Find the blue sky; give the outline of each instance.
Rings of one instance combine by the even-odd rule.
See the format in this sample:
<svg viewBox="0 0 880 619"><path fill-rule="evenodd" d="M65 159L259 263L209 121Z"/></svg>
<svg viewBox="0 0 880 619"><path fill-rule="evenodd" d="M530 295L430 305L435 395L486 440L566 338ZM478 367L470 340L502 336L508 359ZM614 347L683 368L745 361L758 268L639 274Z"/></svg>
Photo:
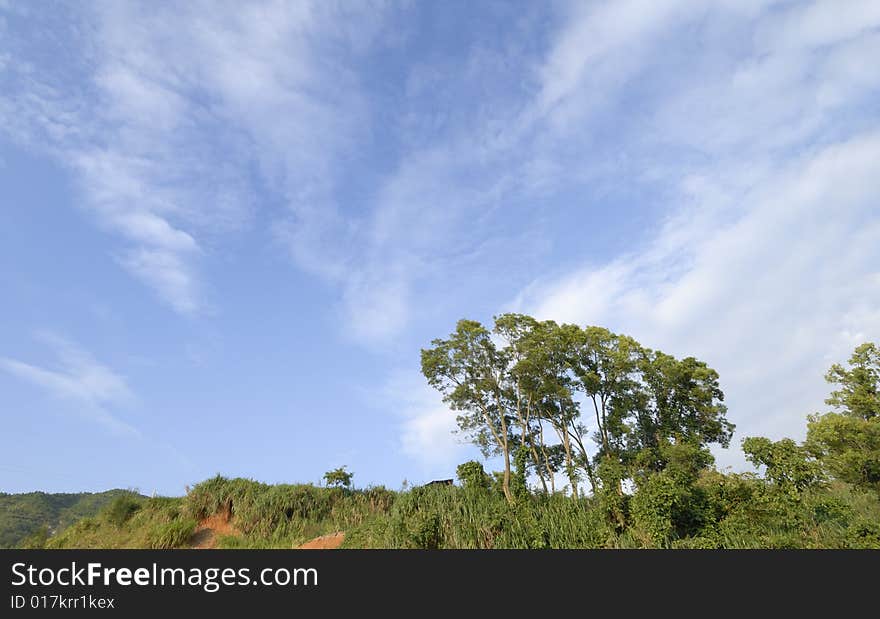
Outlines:
<svg viewBox="0 0 880 619"><path fill-rule="evenodd" d="M327 469L348 464L357 484L399 484L452 476L455 464L476 454L450 434L455 421L418 372L419 349L466 317L487 321L503 310L608 327L678 356L697 355L719 370L736 433L731 449L717 453L720 466L745 467L738 442L747 435L802 437L807 414L824 408L823 371L862 341L880 339L880 71L880 4L874 1L654 0L523 2L258 2L252 3L0 2L0 489L64 491L130 487L172 495L216 472L268 481L317 481Z"/></svg>

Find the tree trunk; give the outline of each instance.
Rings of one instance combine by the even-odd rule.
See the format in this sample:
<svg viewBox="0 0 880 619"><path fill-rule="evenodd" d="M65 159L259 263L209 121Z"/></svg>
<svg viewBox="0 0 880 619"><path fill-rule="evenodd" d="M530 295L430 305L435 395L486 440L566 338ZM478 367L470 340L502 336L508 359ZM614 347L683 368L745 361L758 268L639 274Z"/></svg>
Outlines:
<svg viewBox="0 0 880 619"><path fill-rule="evenodd" d="M549 456L548 456L545 448L543 426L539 420L539 444L542 456L543 456L544 468L550 480L550 488L551 494L555 494L555 475L550 466Z"/></svg>
<svg viewBox="0 0 880 619"><path fill-rule="evenodd" d="M563 434L563 444L565 452L566 464L566 469L572 488L573 497L578 499L578 489L571 450L571 442L567 430L561 434Z"/></svg>
<svg viewBox="0 0 880 619"><path fill-rule="evenodd" d="M498 434L493 426L491 419L484 408L482 412L483 417L496 443L501 449L504 455L505 467L504 475L502 483L502 491L509 503L513 502L509 488L510 482L510 463L508 441L506 421L502 412L501 419L503 435L503 440Z"/></svg>
<svg viewBox="0 0 880 619"><path fill-rule="evenodd" d="M520 415L521 426L522 430L522 437L521 446L526 448L526 440L528 440L528 447L535 465L536 471L542 486L544 493L547 494L547 487L540 463L539 457L537 453L532 435L529 431L529 423L532 415L531 404L531 397L528 397L526 405L526 411L524 417ZM540 419L537 421L540 423Z"/></svg>
<svg viewBox="0 0 880 619"><path fill-rule="evenodd" d="M591 487L591 491L594 495L598 487L598 485L592 465L589 458L589 455L583 443L583 440L579 429L575 426L574 430L570 433L581 453L584 468Z"/></svg>
<svg viewBox="0 0 880 619"><path fill-rule="evenodd" d="M510 491L511 468L508 431L507 424L503 409L499 406L501 420L502 440L502 449L504 461L504 472L502 484L502 490L508 502L512 505L514 501Z"/></svg>

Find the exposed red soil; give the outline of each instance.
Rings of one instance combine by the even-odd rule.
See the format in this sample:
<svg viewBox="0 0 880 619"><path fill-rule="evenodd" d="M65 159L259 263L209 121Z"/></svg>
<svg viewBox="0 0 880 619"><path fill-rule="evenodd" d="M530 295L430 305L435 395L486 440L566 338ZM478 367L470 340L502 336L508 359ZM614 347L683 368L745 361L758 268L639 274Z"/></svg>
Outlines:
<svg viewBox="0 0 880 619"><path fill-rule="evenodd" d="M326 535L317 537L297 547L297 549L336 549L340 547L345 537L345 533L341 531Z"/></svg>
<svg viewBox="0 0 880 619"><path fill-rule="evenodd" d="M218 536L238 536L242 534L230 523L228 514L221 512L205 518L199 523L189 541L191 549L211 549L216 548ZM345 537L345 532L338 531L333 533L317 537L295 548L300 549L336 549L340 547Z"/></svg>
<svg viewBox="0 0 880 619"><path fill-rule="evenodd" d="M229 516L224 513L217 513L204 519L199 523L190 539L190 547L197 549L210 549L216 547L217 539L217 535L236 536L241 534L229 521Z"/></svg>

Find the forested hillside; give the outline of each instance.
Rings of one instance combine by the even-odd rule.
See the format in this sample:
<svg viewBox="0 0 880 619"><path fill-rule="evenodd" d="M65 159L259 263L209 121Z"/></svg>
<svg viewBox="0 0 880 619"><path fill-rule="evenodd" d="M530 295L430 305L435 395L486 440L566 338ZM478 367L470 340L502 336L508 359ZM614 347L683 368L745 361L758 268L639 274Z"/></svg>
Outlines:
<svg viewBox="0 0 880 619"><path fill-rule="evenodd" d="M100 493L61 493L51 494L40 492L17 494L0 493L0 547L7 548L18 546L30 536L36 537L33 541L38 542L40 538L53 533L84 517L95 515L116 497L132 493L124 490L111 490Z"/></svg>

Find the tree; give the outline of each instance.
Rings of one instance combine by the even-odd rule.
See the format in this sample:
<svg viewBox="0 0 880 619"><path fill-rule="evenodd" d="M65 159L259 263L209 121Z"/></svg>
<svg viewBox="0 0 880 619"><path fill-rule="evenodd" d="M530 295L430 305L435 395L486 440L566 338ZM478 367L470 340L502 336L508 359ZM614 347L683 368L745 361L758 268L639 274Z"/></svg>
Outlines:
<svg viewBox="0 0 880 619"><path fill-rule="evenodd" d="M826 374L826 381L839 386L825 402L836 409L823 415L816 414L809 416L806 448L819 459L827 472L838 479L862 488L872 489L880 493L880 351L874 343L865 343L856 348L849 361L849 370L835 363Z"/></svg>
<svg viewBox="0 0 880 619"><path fill-rule="evenodd" d="M580 406L575 397L570 351L574 342L572 337L579 329L571 325L558 325L552 321L543 321L533 333L530 360L536 387L534 398L537 404L537 413L541 427L540 436L545 467L552 472L560 468L566 472L573 496L578 497L580 475L577 469L584 468L594 490L595 480L590 462L581 439ZM560 441L556 449L558 464L554 465L552 461L554 450L543 447L543 425L545 421L552 427ZM575 451L578 446L582 450L579 458Z"/></svg>
<svg viewBox="0 0 880 619"><path fill-rule="evenodd" d="M764 437L750 437L743 440L742 447L747 459L757 466L766 466L765 477L781 490L793 498L797 498L803 490L821 481L822 477L820 464L814 460L806 449L789 438L774 442Z"/></svg>
<svg viewBox="0 0 880 619"><path fill-rule="evenodd" d="M727 448L735 427L726 418L727 407L723 404L724 395L720 388L718 373L703 362L691 357L680 360L662 352L645 349L640 355L638 366L642 386L631 399L637 407L630 426L627 449L630 457L638 456L642 464L658 472L667 466L668 461L664 454L671 453L664 447L672 443L696 445L699 449L715 442Z"/></svg>
<svg viewBox="0 0 880 619"><path fill-rule="evenodd" d="M832 412L821 416L813 415L809 416L806 448L820 461L827 472L835 478L862 488L871 489L880 493L880 423L877 418L866 420Z"/></svg>
<svg viewBox="0 0 880 619"><path fill-rule="evenodd" d="M667 466L666 446L673 444L689 444L701 449L712 443L728 446L734 427L727 419L718 373L703 362L691 357L679 360L670 355L645 348L631 337L615 334L601 327L567 327L571 332L571 366L575 378L573 385L585 398L595 417L594 441L599 447L594 459L597 475L604 486L613 487L621 495L623 478L631 477L645 467L656 473ZM589 463L583 439L583 425L573 424L570 432Z"/></svg>
<svg viewBox="0 0 880 619"><path fill-rule="evenodd" d="M603 485L613 487L622 495L622 479L617 478L625 444L625 436L628 430L625 421L637 407L638 383L635 374L641 346L632 338L617 335L604 328L592 326L581 329L570 325L565 327L567 344L569 349L569 362L574 378L572 387L583 394L595 417L596 428L593 439L598 446L596 465L602 464L601 471L606 474L602 480ZM583 440L585 428L582 424L569 422L569 433L576 441L582 453L584 466L589 467L590 459ZM592 470L587 470L588 474L593 477Z"/></svg>
<svg viewBox="0 0 880 619"><path fill-rule="evenodd" d="M432 340L432 348L422 350L422 371L429 383L443 394L444 400L458 415L459 428L488 456L500 454L504 461L502 489L510 502L511 461L515 458L520 479L533 470L545 491L555 491L554 473L561 468L568 477L574 496L579 494L578 484L583 470L595 493L601 486L623 496L623 480L633 477L635 463L659 472L665 465L663 446L684 442L702 448L713 442L728 446L734 425L728 422L717 372L692 356L681 360L661 352L643 348L635 339L598 327L585 327L538 320L522 314L497 315L491 332L477 321L461 320L448 338ZM581 414L581 398L596 419L591 438ZM553 445L546 441L545 428L556 433L560 443Z"/></svg>
<svg viewBox="0 0 880 619"><path fill-rule="evenodd" d="M323 478L327 486L350 489L353 476L353 473L346 471L346 466L343 466L336 469L330 470L324 474Z"/></svg>
<svg viewBox="0 0 880 619"><path fill-rule="evenodd" d="M530 460L539 478L546 494L547 488L542 464L537 448L540 420L536 406L539 400L540 380L535 371L539 367L534 363L535 341L534 335L540 324L534 318L520 314L511 314L496 316L493 332L504 343L505 359L508 366L505 373L509 384L506 399L510 403L519 431L519 444L516 448L516 456L518 484L524 487Z"/></svg>
<svg viewBox="0 0 880 619"><path fill-rule="evenodd" d="M515 409L520 431L520 450L524 454L517 460L526 463L529 459L545 493L548 491L547 480L550 484L550 491L555 491L554 473L560 468L560 455L564 459L566 472L572 485L573 493L577 496L577 475L568 427L579 415L578 405L573 399L567 361L567 345L563 330L553 321L540 322L531 317L518 314L505 314L495 318L495 333L501 337L509 350L510 372L515 391ZM560 438L561 452L545 442L544 424L548 422Z"/></svg>
<svg viewBox="0 0 880 619"><path fill-rule="evenodd" d="M433 348L421 350L421 368L430 385L442 393L444 402L460 413L457 417L459 428L480 448L485 456L501 453L504 463L502 490L509 503L514 501L510 490L511 466L511 423L513 419L510 409L511 386L509 380L507 353L497 348L491 337L491 333L477 321L460 320L448 339L436 339L432 341Z"/></svg>
<svg viewBox="0 0 880 619"><path fill-rule="evenodd" d="M840 388L832 392L826 403L854 418L869 420L880 417L880 349L873 343L864 343L856 348L849 361L851 368L848 370L835 363L826 374L826 381L832 384L840 385Z"/></svg>

